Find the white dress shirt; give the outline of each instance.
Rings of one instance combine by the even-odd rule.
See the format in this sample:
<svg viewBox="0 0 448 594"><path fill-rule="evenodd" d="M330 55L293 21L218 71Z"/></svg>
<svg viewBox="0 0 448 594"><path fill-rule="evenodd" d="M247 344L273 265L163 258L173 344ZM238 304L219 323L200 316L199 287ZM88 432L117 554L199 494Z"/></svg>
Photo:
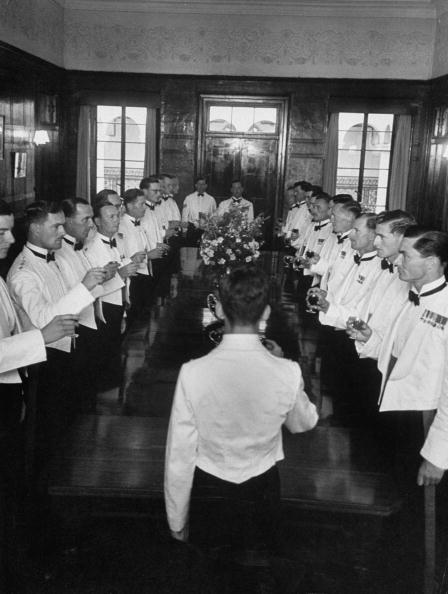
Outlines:
<svg viewBox="0 0 448 594"><path fill-rule="evenodd" d="M218 207L218 214L222 215L227 212L232 208L237 208L243 210L246 214L249 222L254 219L253 203L243 198L237 200L236 198L232 197L221 202Z"/></svg>
<svg viewBox="0 0 448 594"><path fill-rule="evenodd" d="M26 366L46 360L46 353L44 341L40 330L32 330L25 332L21 332L21 327L12 302L9 295L5 282L0 277L0 384L21 383L21 379L17 369Z"/></svg>
<svg viewBox="0 0 448 594"><path fill-rule="evenodd" d="M328 292L329 300L332 300L342 284L345 280L352 269L356 265L354 261L355 252L351 246L351 242L346 236L342 243L338 245L338 249L334 260L325 273L320 277L320 288Z"/></svg>
<svg viewBox="0 0 448 594"><path fill-rule="evenodd" d="M29 323L40 329L47 325L56 315L71 314L79 314L83 309L94 301L93 295L82 283L78 283L74 288L69 289L60 270L56 261L46 262L47 250L33 245L28 242L21 253L17 256L8 273L7 280L9 291L20 320L24 327L29 327ZM71 351L71 337L65 337L47 346L67 352Z"/></svg>
<svg viewBox="0 0 448 594"><path fill-rule="evenodd" d="M297 229L300 237L303 234L311 221L311 215L307 206L306 201L302 201L291 206L288 212L286 220L283 229L286 239L290 237L293 229Z"/></svg>
<svg viewBox="0 0 448 594"><path fill-rule="evenodd" d="M442 277L422 287L421 294L443 286L443 289L431 295L420 297L420 306L415 306L409 300L383 340L378 359L378 366L383 375L383 389L380 401L380 411L399 410L438 410L426 438L421 454L428 461L442 469L448 469L448 288L445 284L445 279ZM387 372L394 352L397 359L388 377Z"/></svg>
<svg viewBox="0 0 448 594"><path fill-rule="evenodd" d="M207 355L183 365L177 383L168 432L165 469L165 501L170 529L180 531L186 524L194 470L196 466L208 473L227 481L241 483L266 471L283 458L281 427L284 423L293 432L305 431L313 428L318 419L317 411L304 392L302 375L297 363L271 355L262 345L257 334L225 334L220 345Z"/></svg>
<svg viewBox="0 0 448 594"><path fill-rule="evenodd" d="M344 281L340 284L335 293L328 292L327 299L330 304L326 313L320 311L319 318L320 322L325 325L329 325L341 329L345 329L348 318L352 316L358 317L360 305L367 294L370 293L378 278L382 273L389 272L381 270L381 261L375 251L363 255L359 265L355 263Z"/></svg>
<svg viewBox="0 0 448 594"><path fill-rule="evenodd" d="M182 222L195 224L197 227L199 220L199 213L202 213L206 215L212 215L216 210L216 202L213 197L205 192L200 197L197 191L187 195L184 201L182 211Z"/></svg>

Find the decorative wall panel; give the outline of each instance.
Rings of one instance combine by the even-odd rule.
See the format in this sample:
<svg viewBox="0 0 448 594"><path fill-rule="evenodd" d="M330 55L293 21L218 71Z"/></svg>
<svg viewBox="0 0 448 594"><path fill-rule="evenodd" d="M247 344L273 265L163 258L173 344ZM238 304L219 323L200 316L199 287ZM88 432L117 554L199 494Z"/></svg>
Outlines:
<svg viewBox="0 0 448 594"><path fill-rule="evenodd" d="M330 18L238 15L233 17L226 15L171 15L110 11L106 20L103 12L66 9L65 66L70 69L184 74L295 77L328 77L428 79L431 75L436 20L428 18Z"/></svg>

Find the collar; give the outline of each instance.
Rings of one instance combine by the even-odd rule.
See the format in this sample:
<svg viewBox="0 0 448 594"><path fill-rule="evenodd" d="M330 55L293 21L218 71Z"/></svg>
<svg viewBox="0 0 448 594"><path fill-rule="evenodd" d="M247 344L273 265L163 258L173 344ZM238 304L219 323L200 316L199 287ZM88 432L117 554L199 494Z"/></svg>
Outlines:
<svg viewBox="0 0 448 594"><path fill-rule="evenodd" d="M317 222L314 227L314 230L317 231L325 227L330 223L330 219L325 219L325 220Z"/></svg>
<svg viewBox="0 0 448 594"><path fill-rule="evenodd" d="M82 250L83 246L82 242L78 242L76 239L71 236L67 234L63 237L63 241L72 247L76 251Z"/></svg>
<svg viewBox="0 0 448 594"><path fill-rule="evenodd" d="M350 230L341 234L336 234L337 238L338 245L344 242L347 239L350 232Z"/></svg>
<svg viewBox="0 0 448 594"><path fill-rule="evenodd" d="M260 341L259 335L254 333L255 334L224 334L221 342L221 346L232 349L242 349L258 347L264 348Z"/></svg>
<svg viewBox="0 0 448 594"><path fill-rule="evenodd" d="M440 287L446 282L446 280L444 276L442 276L437 279L436 280L426 284L422 286L422 287L419 293L417 293L416 289L412 286L412 291L417 294L420 295L429 291L431 291Z"/></svg>
<svg viewBox="0 0 448 594"><path fill-rule="evenodd" d="M138 220L132 217L127 213L125 213L125 215L134 226L140 226L141 222L139 218Z"/></svg>
<svg viewBox="0 0 448 594"><path fill-rule="evenodd" d="M45 257L47 256L48 252L49 251L45 248L40 247L36 246L30 242L28 240L26 243L26 247L35 254L39 254Z"/></svg>
<svg viewBox="0 0 448 594"><path fill-rule="evenodd" d="M203 197L205 196L205 192L199 193L200 192L196 192L198 198L199 197Z"/></svg>
<svg viewBox="0 0 448 594"><path fill-rule="evenodd" d="M306 202L305 200L300 202L295 202L290 208L290 210L293 210L295 208L299 208L305 204L306 204Z"/></svg>
<svg viewBox="0 0 448 594"><path fill-rule="evenodd" d="M359 265L362 262L370 261L377 257L377 253L376 251L372 251L364 254L362 256L358 253L354 253L354 259L355 263Z"/></svg>
<svg viewBox="0 0 448 594"><path fill-rule="evenodd" d="M237 198L233 196L231 196L231 200L234 202L238 202L238 203L242 201L243 199L242 197L238 198Z"/></svg>
<svg viewBox="0 0 448 594"><path fill-rule="evenodd" d="M116 247L116 236L114 236L110 238L98 232L98 235L101 240L104 244L108 244L111 247Z"/></svg>

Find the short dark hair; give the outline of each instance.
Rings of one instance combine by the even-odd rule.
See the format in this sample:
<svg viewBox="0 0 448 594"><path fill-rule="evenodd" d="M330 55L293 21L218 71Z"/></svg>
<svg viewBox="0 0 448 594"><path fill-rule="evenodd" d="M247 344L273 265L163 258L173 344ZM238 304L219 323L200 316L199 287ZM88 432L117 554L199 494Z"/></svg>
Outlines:
<svg viewBox="0 0 448 594"><path fill-rule="evenodd" d="M165 173L161 173L157 175L157 176L159 180L163 178L172 179L173 179L173 176L171 174Z"/></svg>
<svg viewBox="0 0 448 594"><path fill-rule="evenodd" d="M231 185L235 184L233 183L238 183L242 186L243 185L240 179L234 179L231 181Z"/></svg>
<svg viewBox="0 0 448 594"><path fill-rule="evenodd" d="M444 232L430 230L422 226L416 225L411 225L405 230L404 235L405 238L416 239L416 240L413 246L423 257L436 256L445 267L448 262L448 234Z"/></svg>
<svg viewBox="0 0 448 594"><path fill-rule="evenodd" d="M351 213L356 218L357 218L361 215L362 209L360 203L354 200L352 200L345 202L339 202L334 204L340 204L342 210L346 212Z"/></svg>
<svg viewBox="0 0 448 594"><path fill-rule="evenodd" d="M76 215L77 208L78 204L85 205L89 206L89 202L82 198L66 198L61 203L61 207L64 213L65 217L72 217Z"/></svg>
<svg viewBox="0 0 448 594"><path fill-rule="evenodd" d="M321 192L314 195L312 196L316 198L316 200L324 200L328 205L331 199L331 196L324 192Z"/></svg>
<svg viewBox="0 0 448 594"><path fill-rule="evenodd" d="M375 230L376 229L377 217L376 213L370 212L360 212L359 216L355 218L362 218L362 217L366 218L366 224L367 228L371 230Z"/></svg>
<svg viewBox="0 0 448 594"><path fill-rule="evenodd" d="M107 197L110 195L117 195L117 197L119 193L112 189L104 188L106 189L104 189L97 193L95 199L98 200L102 199L103 197Z"/></svg>
<svg viewBox="0 0 448 594"><path fill-rule="evenodd" d="M45 222L50 214L55 214L63 212L60 202L50 201L42 201L36 201L28 205L25 210L24 225L26 233L29 233L30 225L37 223L37 224Z"/></svg>
<svg viewBox="0 0 448 594"><path fill-rule="evenodd" d="M377 224L381 224L385 223L389 224L390 229L392 233L403 234L409 226L416 226L416 221L414 217L408 213L404 211L399 209L388 211L384 211L378 214L377 219Z"/></svg>
<svg viewBox="0 0 448 594"><path fill-rule="evenodd" d="M265 308L268 304L269 294L269 281L267 276L264 271L255 266L241 266L233 270L228 274L222 276L219 285L219 293L221 305L226 316L232 325L239 323L244 325L255 324L259 321Z"/></svg>
<svg viewBox="0 0 448 594"><path fill-rule="evenodd" d="M126 205L133 202L140 196L144 196L144 194L143 190L135 188L132 188L125 191L123 198L125 206Z"/></svg>
<svg viewBox="0 0 448 594"><path fill-rule="evenodd" d="M205 175L200 175L195 178L194 182L195 186L199 181L205 181L205 183L208 183Z"/></svg>
<svg viewBox="0 0 448 594"><path fill-rule="evenodd" d="M104 195L98 199L94 200L92 205L93 209L93 214L94 218L96 217L100 217L101 215L101 209L106 206L115 206L109 202L108 195Z"/></svg>
<svg viewBox="0 0 448 594"><path fill-rule="evenodd" d="M341 204L348 203L352 201L354 201L354 199L352 195L347 193L340 193L342 194L337 194L332 197L331 200L332 200L334 204Z"/></svg>
<svg viewBox="0 0 448 594"><path fill-rule="evenodd" d="M307 192L312 190L313 187L312 184L304 180L303 180L296 182L293 187L300 187L303 191Z"/></svg>
<svg viewBox="0 0 448 594"><path fill-rule="evenodd" d="M143 178L140 182L139 187L141 189L148 189L151 183L159 183L159 177L155 175L151 175L151 176Z"/></svg>
<svg viewBox="0 0 448 594"><path fill-rule="evenodd" d="M320 194L324 194L329 195L324 192L322 187L318 185L312 185L309 191L311 191L311 197L316 196Z"/></svg>
<svg viewBox="0 0 448 594"><path fill-rule="evenodd" d="M0 216L9 216L13 214L13 212L10 205L5 201L0 199Z"/></svg>

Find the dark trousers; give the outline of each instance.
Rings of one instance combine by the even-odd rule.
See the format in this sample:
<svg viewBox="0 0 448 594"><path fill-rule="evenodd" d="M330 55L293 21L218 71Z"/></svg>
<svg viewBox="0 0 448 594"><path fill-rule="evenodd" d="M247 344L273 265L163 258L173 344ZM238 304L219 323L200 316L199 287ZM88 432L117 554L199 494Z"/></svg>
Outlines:
<svg viewBox="0 0 448 594"><path fill-rule="evenodd" d="M5 592L12 591L13 583L19 572L18 551L16 529L16 513L21 490L23 486L23 436L20 421L23 401L21 384L0 384L0 525L0 591Z"/></svg>
<svg viewBox="0 0 448 594"><path fill-rule="evenodd" d="M103 316L107 323L97 320L98 330L98 363L96 375L97 386L98 390L106 390L120 385L122 380L121 348L122 340L121 328L124 310L123 306L102 302Z"/></svg>
<svg viewBox="0 0 448 594"><path fill-rule="evenodd" d="M203 232L203 229L198 228L190 222L188 226L185 239L185 245L188 247L195 247L199 246Z"/></svg>
<svg viewBox="0 0 448 594"><path fill-rule="evenodd" d="M29 404L30 408L35 407L35 472L39 474L52 456L73 420L77 412L76 396L74 392L73 369L73 358L71 354L52 348L47 348L47 362L39 364L36 402Z"/></svg>
<svg viewBox="0 0 448 594"><path fill-rule="evenodd" d="M193 481L190 523L190 533L193 542L205 547L228 546L235 550L250 550L264 548L273 553L278 549L278 533L280 510L280 480L277 466L273 466L267 471L242 483L237 484L223 480L196 468Z"/></svg>
<svg viewBox="0 0 448 594"><path fill-rule="evenodd" d="M145 310L151 307L154 298L155 280L152 276L140 274L138 274L130 279L130 308L127 313L127 322L129 327L135 319L141 318Z"/></svg>
<svg viewBox="0 0 448 594"><path fill-rule="evenodd" d="M76 410L83 413L93 412L95 410L97 393L96 378L98 369L99 349L98 331L85 326L79 325L77 329L78 337L76 341L76 346L73 352L73 388Z"/></svg>

